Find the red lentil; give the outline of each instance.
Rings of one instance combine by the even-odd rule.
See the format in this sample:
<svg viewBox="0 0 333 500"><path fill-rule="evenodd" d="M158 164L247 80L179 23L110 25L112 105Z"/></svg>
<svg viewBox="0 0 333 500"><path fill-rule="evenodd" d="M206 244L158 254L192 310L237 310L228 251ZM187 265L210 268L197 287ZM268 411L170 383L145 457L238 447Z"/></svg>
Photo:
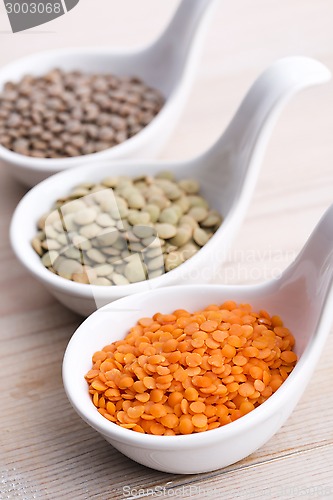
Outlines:
<svg viewBox="0 0 333 500"><path fill-rule="evenodd" d="M219 306L214 304L192 314L180 308L171 314L156 313L152 318L141 318L124 339L108 345L92 356L92 367L85 376L93 402L103 417L125 428L141 433L164 435L190 434L214 429L227 424L252 411L266 400L278 389L294 368L298 358L293 351L294 337L278 315L271 316L265 311L253 312L249 304L238 305L231 300Z"/></svg>

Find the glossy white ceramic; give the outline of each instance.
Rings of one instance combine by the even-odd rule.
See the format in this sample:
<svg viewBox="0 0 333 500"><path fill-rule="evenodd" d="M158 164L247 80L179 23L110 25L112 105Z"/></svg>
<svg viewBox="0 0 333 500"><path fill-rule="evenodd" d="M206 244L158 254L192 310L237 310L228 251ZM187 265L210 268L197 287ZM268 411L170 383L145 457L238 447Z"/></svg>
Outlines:
<svg viewBox="0 0 333 500"><path fill-rule="evenodd" d="M95 312L75 332L68 345L63 362L63 380L67 395L74 408L85 421L104 436L115 448L134 460L149 467L166 472L188 474L211 471L231 464L251 454L273 436L287 419L303 393L315 367L331 327L333 316L333 204L320 222L306 245L294 263L285 271L280 279L252 286L194 285L164 288L121 299ZM141 434L120 427L101 416L92 403L84 376L91 366L91 356L95 351L124 336L140 317L150 316L157 312L169 313L178 308L194 311L213 303L222 303L226 300L234 300L239 303L250 303L254 310L265 309L270 313L280 315L296 338L295 350L299 359L292 373L279 389L262 405L233 423L217 429L197 434L177 436L157 436Z"/></svg>
<svg viewBox="0 0 333 500"><path fill-rule="evenodd" d="M11 151L0 145L0 158L10 173L28 186L32 186L54 173L79 165L86 165L96 161L123 158L154 158L167 141L177 122L186 101L199 59L203 39L215 6L219 0L183 0L173 18L163 34L150 46L134 50L115 50L108 48L69 48L58 50L40 52L15 61L0 69L0 89L6 81L17 81L25 74L41 75L56 67L65 70L79 70L83 72L110 73L139 76L147 83L160 90L166 99L165 105L152 122L139 133L121 144L98 153L71 158L55 159L32 158Z"/></svg>
<svg viewBox="0 0 333 500"><path fill-rule="evenodd" d="M50 292L66 306L83 315L88 315L95 309L124 296L164 286L182 283L209 282L216 278L216 271L225 258L227 250L245 214L249 201L254 189L261 161L268 138L279 112L288 99L299 90L329 80L330 72L320 63L311 59L297 57L284 59L275 63L259 77L248 93L226 131L212 147L200 156L182 163L154 161L124 161L83 166L56 175L44 181L26 194L19 204L13 216L10 233L12 246L18 258L29 271L48 288ZM199 252L176 269L150 280L123 286L93 286L70 281L52 273L45 268L31 246L31 241L36 231L36 223L40 216L49 210L53 201L62 196L78 183L88 181L98 181L109 174L118 174L134 176L140 174L153 174L162 170L172 170L178 178L193 177L199 180L204 194L212 207L216 208L224 217L224 222L215 234Z"/></svg>

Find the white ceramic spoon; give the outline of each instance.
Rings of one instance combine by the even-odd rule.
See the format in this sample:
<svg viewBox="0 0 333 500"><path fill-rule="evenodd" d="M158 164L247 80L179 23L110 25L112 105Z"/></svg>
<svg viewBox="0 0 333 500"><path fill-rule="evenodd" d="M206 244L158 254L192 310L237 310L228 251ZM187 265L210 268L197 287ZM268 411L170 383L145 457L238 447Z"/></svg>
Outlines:
<svg viewBox="0 0 333 500"><path fill-rule="evenodd" d="M0 158L10 173L27 185L31 186L57 172L74 166L89 164L96 161L123 158L153 158L166 143L177 122L186 101L199 59L200 50L208 24L218 0L183 0L165 32L150 46L134 50L116 50L108 48L69 48L37 53L15 61L0 69L0 89L6 81L17 81L25 74L41 75L54 68L60 68L66 71L75 70L91 73L112 73L120 75L135 75L140 77L148 84L160 90L166 99L165 105L152 122L136 135L121 144L98 153L71 158L55 159L32 158L10 151L0 145Z"/></svg>
<svg viewBox="0 0 333 500"><path fill-rule="evenodd" d="M205 472L227 466L251 454L275 434L289 416L303 393L317 363L332 324L333 312L333 204L320 222L295 262L284 272L279 280L273 280L262 285L247 286L191 285L164 288L121 299L95 312L79 327L68 344L63 363L63 380L67 395L74 408L85 421L98 431L117 449L134 460L149 467L167 472L188 474ZM120 427L108 421L98 413L91 400L84 377L91 366L91 355L113 341L124 338L130 327L134 325L140 317L150 317L157 312L169 313L176 309L183 308L193 312L213 303L220 304L227 300L233 300L239 303L250 303L255 311L265 308L271 315L279 314L296 339L295 350L299 359L292 373L277 391L263 404L245 416L234 422L218 429L186 436L157 436L140 434Z"/></svg>
<svg viewBox="0 0 333 500"><path fill-rule="evenodd" d="M220 139L202 155L196 158L182 163L129 161L95 164L93 169L88 165L55 175L34 188L21 200L14 214L11 226L11 242L16 255L30 272L38 279L66 306L84 315L89 314L95 309L123 296L163 286L187 282L210 282L226 256L226 252L244 216L256 182L262 157L268 138L279 112L288 99L298 91L308 86L325 82L330 78L330 72L320 63L311 59L295 57L280 60L263 73L254 84L242 103L230 125ZM80 182L99 181L110 174L115 175L119 174L132 176L157 173L162 170L172 170L178 178L194 177L199 180L203 194L212 206L224 216L224 222L207 244L195 255L177 268L161 276L145 281L122 286L91 286L70 281L52 273L45 268L31 246L31 241L36 232L36 222L42 214L48 211L53 201L67 193Z"/></svg>

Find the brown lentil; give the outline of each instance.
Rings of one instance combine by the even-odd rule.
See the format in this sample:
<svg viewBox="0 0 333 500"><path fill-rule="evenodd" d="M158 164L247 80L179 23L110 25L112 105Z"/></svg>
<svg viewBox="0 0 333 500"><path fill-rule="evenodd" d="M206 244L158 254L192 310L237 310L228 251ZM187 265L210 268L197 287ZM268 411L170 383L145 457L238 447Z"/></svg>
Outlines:
<svg viewBox="0 0 333 500"><path fill-rule="evenodd" d="M281 385L293 369L298 358L292 349L295 342L292 334L284 325L278 316L271 316L265 311L254 312L249 304L237 304L231 300L219 305L214 304L193 313L179 309L170 314L157 313L152 317L141 318L123 340L113 342L94 354L92 367L85 376L93 403L104 417L120 426L142 433L158 435L169 435L188 434L215 429L240 418L264 403ZM261 356L268 349L269 355Z"/></svg>
<svg viewBox="0 0 333 500"><path fill-rule="evenodd" d="M136 134L150 123L163 106L164 99L158 90L150 87L136 77L124 77L107 74L85 74L78 71L66 71L54 69L44 75L40 76L25 75L19 82L6 82L0 96L0 107L2 111L0 115L0 144L17 153L28 156L44 158L59 158L91 154L115 146Z"/></svg>

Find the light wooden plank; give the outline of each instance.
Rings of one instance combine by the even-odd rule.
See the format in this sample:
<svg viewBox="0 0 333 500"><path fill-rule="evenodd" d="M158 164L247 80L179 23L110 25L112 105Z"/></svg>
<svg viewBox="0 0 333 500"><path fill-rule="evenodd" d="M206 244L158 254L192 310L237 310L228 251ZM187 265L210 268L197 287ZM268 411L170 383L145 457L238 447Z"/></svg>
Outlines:
<svg viewBox="0 0 333 500"><path fill-rule="evenodd" d="M165 498L180 491L181 498L265 499L333 497L333 403L332 378L333 336L330 335L313 378L296 410L277 435L250 457L223 470L192 476L164 474L138 465L117 452L75 414L64 394L61 378L61 361L67 342L81 319L56 302L17 262L10 249L8 232L11 214L26 190L0 169L0 369L2 401L0 416L0 499L91 499L110 500L126 498L126 489L166 488ZM333 83L304 92L295 98L282 113L267 149L256 190L243 225L231 248L226 264L217 279L232 283L249 283L271 278L282 271L295 257L324 211L332 203L333 165ZM260 72L276 58L296 54L317 57L333 69L332 3L327 0L254 1L238 0L234 2L221 2L206 40L201 65L182 118L162 157L171 159L192 157L208 147L225 129L246 90ZM51 23L49 32L11 35L4 11L0 12L0 38L5 50L0 52L0 65L14 58L40 49L41 40L44 48L104 44L134 46L139 43L147 43L162 29L177 2L99 0L99 5L105 14L94 23L90 0L82 0L74 12ZM73 38L73 20L81 16Z"/></svg>

